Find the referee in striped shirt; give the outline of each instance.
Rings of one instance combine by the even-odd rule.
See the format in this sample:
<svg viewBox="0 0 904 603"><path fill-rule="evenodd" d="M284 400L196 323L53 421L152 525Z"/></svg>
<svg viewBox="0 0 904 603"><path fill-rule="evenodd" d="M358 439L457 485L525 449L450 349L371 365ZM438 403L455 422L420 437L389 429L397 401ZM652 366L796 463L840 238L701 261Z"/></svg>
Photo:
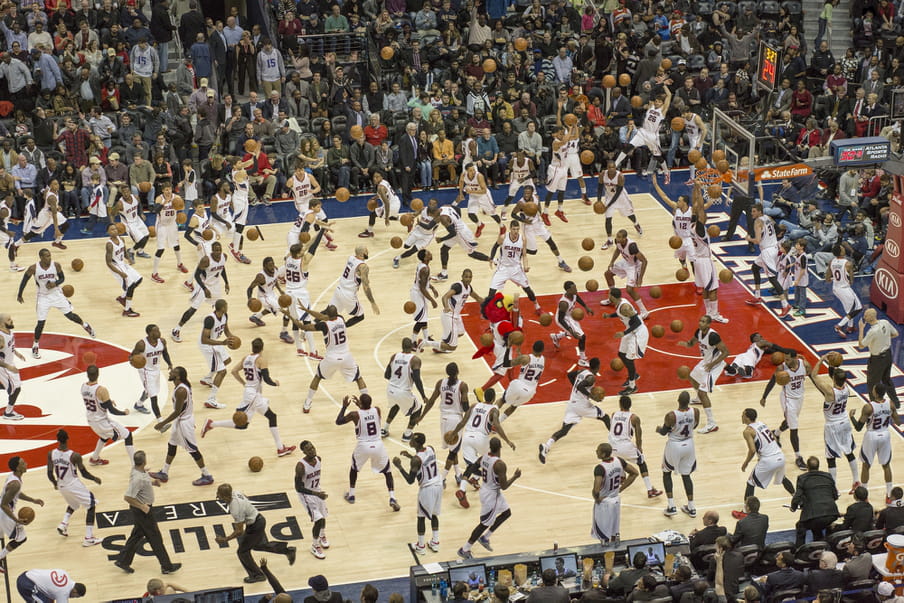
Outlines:
<svg viewBox="0 0 904 603"><path fill-rule="evenodd" d="M897 409L900 405L891 376L892 361L891 346L891 340L898 336L897 330L888 320L878 319L876 309L868 308L859 322L858 347L863 348L868 348L870 354L867 366L867 386L870 393L877 383L883 383L886 387L886 393ZM870 329L865 332L867 324Z"/></svg>

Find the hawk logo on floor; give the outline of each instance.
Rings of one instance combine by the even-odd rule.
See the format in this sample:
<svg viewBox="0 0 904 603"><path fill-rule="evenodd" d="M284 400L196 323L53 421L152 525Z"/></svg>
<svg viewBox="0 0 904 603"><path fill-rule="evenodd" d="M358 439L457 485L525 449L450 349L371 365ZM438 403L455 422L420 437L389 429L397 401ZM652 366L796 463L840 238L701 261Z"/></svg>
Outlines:
<svg viewBox="0 0 904 603"><path fill-rule="evenodd" d="M128 362L128 349L103 341L80 336L45 332L41 339L42 359L35 359L27 352L25 362L16 361L22 383L22 390L15 408L26 419L16 422L3 421L0 431L0 462L4 468L13 455L21 455L32 469L45 466L48 452L57 445L54 434L61 428L66 429L70 436L70 447L85 455L94 449L98 438L88 425L84 406L81 402L80 387L86 380L85 371L91 360L100 368L100 383L107 387L113 400L120 409L131 409L141 392L141 385L135 370ZM131 411L128 416L116 418L132 431L150 423L152 416ZM16 348L27 351L31 346L34 335L30 332L15 331ZM5 392L0 395L0 404L7 404Z"/></svg>

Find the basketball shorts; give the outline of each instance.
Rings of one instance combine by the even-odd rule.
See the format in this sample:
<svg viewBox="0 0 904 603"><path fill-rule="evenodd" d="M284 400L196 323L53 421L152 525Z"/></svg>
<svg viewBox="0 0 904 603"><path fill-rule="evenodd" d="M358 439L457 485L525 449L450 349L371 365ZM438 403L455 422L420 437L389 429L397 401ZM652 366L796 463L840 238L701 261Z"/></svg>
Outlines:
<svg viewBox="0 0 904 603"><path fill-rule="evenodd" d="M694 444L692 439L677 441L668 440L664 449L662 468L663 472L676 472L682 475L688 475L695 471L696 467L696 457Z"/></svg>
<svg viewBox="0 0 904 603"><path fill-rule="evenodd" d="M190 422L182 421L175 421L173 424L169 441L169 445L180 447L191 453L198 451L198 447L196 439L194 420Z"/></svg>
<svg viewBox="0 0 904 603"><path fill-rule="evenodd" d="M6 232L0 232L0 245L3 249L7 249L11 246L14 241L14 237L9 236Z"/></svg>
<svg viewBox="0 0 904 603"><path fill-rule="evenodd" d="M401 207L401 201L396 195L392 195L389 199L388 209L390 218L398 218ZM376 208L375 212L378 217L383 218L386 210L385 204L382 204Z"/></svg>
<svg viewBox="0 0 904 603"><path fill-rule="evenodd" d="M417 514L417 518L422 518L431 519L440 515L441 511L443 487L442 482L420 487L417 498L418 505Z"/></svg>
<svg viewBox="0 0 904 603"><path fill-rule="evenodd" d="M483 526L491 527L499 516L510 508L501 490L490 489L482 487L479 492L479 496L481 508L480 513L480 522Z"/></svg>
<svg viewBox="0 0 904 603"><path fill-rule="evenodd" d="M508 374L510 367L505 366L506 355L508 350L505 345L495 342L493 351L494 359L490 369L496 374L504 376Z"/></svg>
<svg viewBox="0 0 904 603"><path fill-rule="evenodd" d="M508 190L508 196L514 198L522 187L529 186L533 187L536 191L536 186L531 178L527 178L527 179L519 181L514 179L511 180Z"/></svg>
<svg viewBox="0 0 904 603"><path fill-rule="evenodd" d="M600 419L603 415L602 410L597 406L588 400L569 400L566 407L563 423L570 425L579 423L584 418Z"/></svg>
<svg viewBox="0 0 904 603"><path fill-rule="evenodd" d="M89 508L96 505L97 501L94 496L79 479L64 487L60 487L59 492L70 507L75 510L81 507Z"/></svg>
<svg viewBox="0 0 904 603"><path fill-rule="evenodd" d="M418 323L423 322L427 322L428 318L428 302L418 287L412 287L410 290L410 299L415 305L415 310L412 316L414 322Z"/></svg>
<svg viewBox="0 0 904 603"><path fill-rule="evenodd" d="M610 443L613 449L613 455L638 464L642 464L645 460L643 455L637 448L632 440L616 439L609 438Z"/></svg>
<svg viewBox="0 0 904 603"><path fill-rule="evenodd" d="M568 333L569 336L579 338L584 336L584 332L581 327L579 322L573 319L567 312L562 320L559 319L558 310L555 315L555 320L556 324Z"/></svg>
<svg viewBox="0 0 904 603"><path fill-rule="evenodd" d="M387 387L387 400L389 407L398 405L404 416L410 416L420 410L422 406L421 402L416 397L411 390L405 390L391 385Z"/></svg>
<svg viewBox="0 0 904 603"><path fill-rule="evenodd" d="M712 393L717 380L721 374L725 366L724 361L717 364L711 371L707 371L705 367L709 362L702 359L693 369L690 374L690 378L696 382L698 390L705 393Z"/></svg>
<svg viewBox="0 0 904 603"><path fill-rule="evenodd" d="M742 367L755 368L757 360L756 356L748 350L736 356L733 362L736 366Z"/></svg>
<svg viewBox="0 0 904 603"><path fill-rule="evenodd" d="M13 392L17 389L21 388L21 382L20 373L11 371L4 369L0 369L0 386L9 393Z"/></svg>
<svg viewBox="0 0 904 603"><path fill-rule="evenodd" d="M510 281L522 288L526 288L530 286L528 278L526 274L521 266L516 267L500 266L495 271L491 281L490 288L496 290L501 290L507 281Z"/></svg>
<svg viewBox="0 0 904 603"><path fill-rule="evenodd" d="M348 317L363 316L364 312L363 308L355 294L350 294L337 288L334 292L329 304L336 306L338 314Z"/></svg>
<svg viewBox="0 0 904 603"><path fill-rule="evenodd" d="M747 481L748 485L754 486L765 489L771 483L778 485L781 484L785 476L785 458L783 454L779 454L758 459Z"/></svg>
<svg viewBox="0 0 904 603"><path fill-rule="evenodd" d="M360 378L360 373L359 368L350 352L342 356L332 356L328 355L318 363L317 374L321 379L328 379L338 370L343 378L348 382L353 382Z"/></svg>
<svg viewBox="0 0 904 603"><path fill-rule="evenodd" d="M609 270L614 274L614 275L625 279L627 288L636 286L638 269L638 265L627 262L623 257L619 257Z"/></svg>
<svg viewBox="0 0 904 603"><path fill-rule="evenodd" d="M547 228L541 222L538 224L533 224L529 226L525 226L523 230L525 241L525 248L530 252L536 252L538 248L537 243L538 240L547 241L551 238L551 234Z"/></svg>
<svg viewBox="0 0 904 603"><path fill-rule="evenodd" d="M717 290L719 286L719 282L715 270L715 266L711 257L693 258L693 268L695 285L707 292Z"/></svg>
<svg viewBox="0 0 904 603"><path fill-rule="evenodd" d="M286 293L292 297L293 302L288 309L290 315L296 320L305 322L309 322L309 314L301 309L301 306L310 307L310 295L307 289L290 289L286 288Z"/></svg>
<svg viewBox="0 0 904 603"><path fill-rule="evenodd" d="M564 192L566 189L568 177L568 169L564 166L549 165L547 172L546 186L547 192Z"/></svg>
<svg viewBox="0 0 904 603"><path fill-rule="evenodd" d="M681 247L674 252L674 257L680 260L686 260L693 255L693 245L692 240L688 237L681 237L682 241ZM696 276L695 281L696 283ZM695 268L696 271L696 265Z"/></svg>
<svg viewBox="0 0 904 603"><path fill-rule="evenodd" d="M51 308L57 309L64 314L72 312L73 308L70 302L63 294L60 287L56 287L45 294L38 294L36 304L36 313L38 321L45 321Z"/></svg>
<svg viewBox="0 0 904 603"><path fill-rule="evenodd" d="M576 152L566 154L565 158L564 165L568 178L583 178L583 169L577 152Z"/></svg>
<svg viewBox="0 0 904 603"><path fill-rule="evenodd" d="M452 449L451 453L457 453L460 446L461 438L452 446L446 443L444 437L446 433L453 431L460 421L461 421L462 415L451 413L442 413L440 416L440 435L443 442L442 449Z"/></svg>
<svg viewBox="0 0 904 603"><path fill-rule="evenodd" d="M196 238L198 242L196 248L198 255L199 260L205 257L209 257L212 252L212 245L214 240L207 241L202 238L199 234Z"/></svg>
<svg viewBox="0 0 904 603"><path fill-rule="evenodd" d="M88 425L100 439L116 441L126 439L130 432L125 426L108 418L96 421L89 420Z"/></svg>
<svg viewBox="0 0 904 603"><path fill-rule="evenodd" d="M143 388L149 397L153 397L158 396L160 389L160 372L159 368L149 369L144 368L140 369L137 369Z"/></svg>
<svg viewBox="0 0 904 603"><path fill-rule="evenodd" d="M448 345L453 346L457 346L459 336L459 332L463 332L463 326L460 317L456 317L452 312L441 312L440 318L442 329L442 341Z"/></svg>
<svg viewBox="0 0 904 603"><path fill-rule="evenodd" d="M53 218L50 209L46 207L38 212L37 216L32 220L27 220L22 231L26 234L30 233L39 235L44 233L48 228L53 229ZM68 220L63 213L57 211L57 226L61 226Z"/></svg>
<svg viewBox="0 0 904 603"><path fill-rule="evenodd" d="M777 264L778 254L778 248L774 246L759 249L760 253L754 261L755 264L766 271L768 276L776 276L778 272Z"/></svg>
<svg viewBox="0 0 904 603"><path fill-rule="evenodd" d="M653 156L661 156L662 154L658 133L653 133L643 129L637 129L629 142L632 147L638 148L644 146L648 148Z"/></svg>
<svg viewBox="0 0 904 603"><path fill-rule="evenodd" d="M702 137L700 133L694 135L688 135L688 143L691 149L701 150L702 141Z"/></svg>
<svg viewBox="0 0 904 603"><path fill-rule="evenodd" d="M464 249L466 253L470 254L475 250L478 244L469 226L460 220L453 223L455 229L456 235L450 239L443 241L442 245L451 249L456 245Z"/></svg>
<svg viewBox="0 0 904 603"><path fill-rule="evenodd" d="M25 526L17 523L5 513L0 513L0 529L7 540L8 541L15 541L22 544L26 539L26 535Z"/></svg>
<svg viewBox="0 0 904 603"><path fill-rule="evenodd" d="M142 277L132 266L125 264L118 267L126 274L125 278L116 273L111 270L110 272L122 290L124 292L131 287L141 281Z"/></svg>
<svg viewBox="0 0 904 603"><path fill-rule="evenodd" d="M150 234L146 224L140 220L136 220L134 221L125 221L124 223L128 234L135 243L137 243Z"/></svg>
<svg viewBox="0 0 904 603"><path fill-rule="evenodd" d="M235 225L233 217L231 213L219 217L226 221L225 223L216 218L214 215L211 216L210 227L219 237L223 237L235 230Z"/></svg>
<svg viewBox="0 0 904 603"><path fill-rule="evenodd" d="M607 498L600 502L594 503L593 507L591 537L603 542L612 540L619 534L620 526L620 511L621 503L619 495L614 497Z"/></svg>
<svg viewBox="0 0 904 603"><path fill-rule="evenodd" d="M426 231L418 227L414 227L404 242L404 247L409 248L413 247L419 250L425 248L433 241L434 235L434 231Z"/></svg>
<svg viewBox="0 0 904 603"><path fill-rule="evenodd" d="M265 415L269 408L269 399L265 397L255 388L249 388L247 387L243 389L242 405L237 410L243 411L248 417L249 423L255 414Z"/></svg>
<svg viewBox="0 0 904 603"><path fill-rule="evenodd" d="M617 210L624 217L630 216L635 214L635 210L629 196L623 192L618 198L607 207L605 214L605 218L612 218Z"/></svg>
<svg viewBox="0 0 904 603"><path fill-rule="evenodd" d="M640 327L622 337L619 344L619 352L623 354L630 360L635 360L643 358L649 341L649 331L646 325L642 324Z"/></svg>
<svg viewBox="0 0 904 603"><path fill-rule="evenodd" d="M537 383L533 381L527 381L520 379L514 379L509 385L504 394L505 401L513 406L517 407L531 400L536 394Z"/></svg>
<svg viewBox="0 0 904 603"><path fill-rule="evenodd" d="M855 445L851 425L844 416L844 420L835 422L826 422L824 426L824 437L826 458L839 458L852 453L855 449Z"/></svg>
<svg viewBox="0 0 904 603"><path fill-rule="evenodd" d="M785 292L793 285L794 279L794 275L792 271L785 271L783 270L779 272L778 279L779 284Z"/></svg>
<svg viewBox="0 0 904 603"><path fill-rule="evenodd" d="M466 431L461 435L461 446L460 450L462 458L468 466L478 462L482 456L489 451L489 435Z"/></svg>
<svg viewBox="0 0 904 603"><path fill-rule="evenodd" d="M205 364L208 370L212 373L217 373L226 369L226 362L230 358L229 353L225 345L214 345L198 344L205 359Z"/></svg>
<svg viewBox="0 0 904 603"><path fill-rule="evenodd" d="M785 419L790 429L799 429L799 419L802 409L803 401L803 397L794 397L786 395L783 388L779 397Z"/></svg>
<svg viewBox="0 0 904 603"><path fill-rule="evenodd" d="M280 316L281 312L275 290L267 293L258 292L256 297L262 304L262 310L266 310L276 316Z"/></svg>
<svg viewBox="0 0 904 603"><path fill-rule="evenodd" d="M247 200L247 198L243 201L236 202L236 198L234 194L233 199L233 208L234 224L244 226L248 223L247 222L249 207Z"/></svg>
<svg viewBox="0 0 904 603"><path fill-rule="evenodd" d="M389 469L389 456L385 447L381 441L359 441L354 449L352 459L352 468L356 471L361 471L368 462L370 462L373 473L379 473Z"/></svg>
<svg viewBox="0 0 904 603"><path fill-rule="evenodd" d="M297 493L300 501L302 505L306 510L312 522L316 522L321 519L325 519L328 515L328 511L324 500L316 496L309 494Z"/></svg>
<svg viewBox="0 0 904 603"><path fill-rule="evenodd" d="M868 466L872 466L874 457L877 460L879 465L886 465L891 462L892 446L890 436L888 429L880 430L868 430L862 440L860 456L861 461Z"/></svg>
<svg viewBox="0 0 904 603"><path fill-rule="evenodd" d="M478 194L469 194L468 197L467 213L470 215L476 215L480 213L492 216L496 215L496 207L492 197L488 191L487 193L482 195Z"/></svg>
<svg viewBox="0 0 904 603"><path fill-rule="evenodd" d="M156 227L156 232L157 250L164 249L167 247L175 247L180 245L179 238L179 233L177 224L173 223L173 224L162 225L158 224Z"/></svg>
<svg viewBox="0 0 904 603"><path fill-rule="evenodd" d="M194 283L194 288L190 297L190 306L196 310L200 308L205 302L213 306L216 300L222 297L222 287L220 279L216 279L213 284L206 283L208 289L210 293L210 297L206 296L203 288L199 286L197 282Z"/></svg>
<svg viewBox="0 0 904 603"><path fill-rule="evenodd" d="M862 308L862 303L856 294L850 286L833 286L833 293L837 300L841 302L845 315L847 315Z"/></svg>

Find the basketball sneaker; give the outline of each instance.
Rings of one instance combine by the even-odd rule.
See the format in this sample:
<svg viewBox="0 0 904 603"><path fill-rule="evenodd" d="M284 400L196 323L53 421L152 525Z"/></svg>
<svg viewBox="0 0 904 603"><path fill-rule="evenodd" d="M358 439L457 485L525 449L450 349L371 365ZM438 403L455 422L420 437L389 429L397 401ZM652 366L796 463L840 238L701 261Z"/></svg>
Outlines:
<svg viewBox="0 0 904 603"><path fill-rule="evenodd" d="M330 548L330 544L328 540L325 536L321 534L319 538L318 543L323 549L327 549Z"/></svg>
<svg viewBox="0 0 904 603"><path fill-rule="evenodd" d="M290 344L294 344L295 342L294 338L290 335L289 335L287 331L284 331L279 334L279 339L285 343Z"/></svg>
<svg viewBox="0 0 904 603"><path fill-rule="evenodd" d="M203 439L209 431L214 428L212 419L207 419L204 424L201 431L201 438Z"/></svg>
<svg viewBox="0 0 904 603"><path fill-rule="evenodd" d="M559 218L562 222L568 223L569 221L566 216L564 212L562 210L558 210L555 212L555 216Z"/></svg>
<svg viewBox="0 0 904 603"><path fill-rule="evenodd" d="M777 314L778 317L783 318L789 314L791 310L791 306L783 306Z"/></svg>
<svg viewBox="0 0 904 603"><path fill-rule="evenodd" d="M643 229L639 223L634 223L634 227L639 236L643 236L643 233L644 235Z"/></svg>
<svg viewBox="0 0 904 603"><path fill-rule="evenodd" d="M90 337L95 338L96 338L96 333L92 326L90 325L86 325L83 327Z"/></svg>
<svg viewBox="0 0 904 603"><path fill-rule="evenodd" d="M266 325L266 324L260 317L253 315L249 317L249 321L253 324L259 327L267 326Z"/></svg>
<svg viewBox="0 0 904 603"><path fill-rule="evenodd" d="M203 386L208 387L208 388L213 386L213 381L209 378L205 376L199 380L199 383Z"/></svg>
<svg viewBox="0 0 904 603"><path fill-rule="evenodd" d="M388 426L381 428L380 434L381 438L385 438L389 436L390 432Z"/></svg>
<svg viewBox="0 0 904 603"><path fill-rule="evenodd" d="M54 241L52 244L53 247L63 250L67 250L67 246L60 241Z"/></svg>
<svg viewBox="0 0 904 603"><path fill-rule="evenodd" d="M806 471L807 469L806 462L804 461L802 457L797 457L795 461L795 464L799 470Z"/></svg>
<svg viewBox="0 0 904 603"><path fill-rule="evenodd" d="M840 327L836 325L835 327L834 325L834 329L838 336L842 339L846 339L848 337L847 336L844 330Z"/></svg>
<svg viewBox="0 0 904 603"><path fill-rule="evenodd" d="M417 555L422 556L426 555L426 545L421 545L417 543L413 543L411 546L412 549Z"/></svg>
<svg viewBox="0 0 904 603"><path fill-rule="evenodd" d="M850 495L853 495L855 491L862 484L858 481L854 481L852 486L849 492Z"/></svg>
<svg viewBox="0 0 904 603"><path fill-rule="evenodd" d="M171 337L173 341L177 343L181 343L182 342L181 335L179 329L173 329L171 332Z"/></svg>
<svg viewBox="0 0 904 603"><path fill-rule="evenodd" d="M761 297L754 297L746 300L745 299L745 303L752 306L756 306L762 303L762 301L763 301Z"/></svg>
<svg viewBox="0 0 904 603"><path fill-rule="evenodd" d="M290 446L285 446L285 445L277 450L277 456L280 457L287 456L293 453L296 448L294 445Z"/></svg>
<svg viewBox="0 0 904 603"><path fill-rule="evenodd" d="M599 302L601 306L607 306L612 305L612 302L606 297Z"/></svg>
<svg viewBox="0 0 904 603"><path fill-rule="evenodd" d="M664 491L657 490L656 488L652 488L648 490L647 494L648 498L654 498L662 495Z"/></svg>
<svg viewBox="0 0 904 603"><path fill-rule="evenodd" d="M344 495L344 499L350 504L355 504L355 496L350 494L347 491Z"/></svg>
<svg viewBox="0 0 904 603"><path fill-rule="evenodd" d="M729 323L729 319L719 314L711 317L714 322L722 323L723 324L727 324Z"/></svg>
<svg viewBox="0 0 904 603"><path fill-rule="evenodd" d="M414 432L410 429L406 429L403 433L402 437L402 441L406 442L410 440Z"/></svg>
<svg viewBox="0 0 904 603"><path fill-rule="evenodd" d="M188 273L188 271L187 267L184 266L184 264L180 263L177 267L180 272L183 273Z"/></svg>
<svg viewBox="0 0 904 603"><path fill-rule="evenodd" d="M102 539L95 537L84 537L82 544L83 547L90 547L101 543Z"/></svg>
<svg viewBox="0 0 904 603"><path fill-rule="evenodd" d="M194 292L194 284L189 281L183 281L183 286L187 288L190 292Z"/></svg>
<svg viewBox="0 0 904 603"><path fill-rule="evenodd" d="M586 193L582 193L581 197L582 201L585 205L592 205L592 203L588 197Z"/></svg>
<svg viewBox="0 0 904 603"><path fill-rule="evenodd" d="M427 546L434 552L439 552L440 542L435 540L430 539L432 540L428 541Z"/></svg>
<svg viewBox="0 0 904 603"><path fill-rule="evenodd" d="M480 237L485 227L485 223L480 223L476 230L475 235L476 239Z"/></svg>
<svg viewBox="0 0 904 603"><path fill-rule="evenodd" d="M613 244L613 240L610 238L601 246L601 250L605 251L606 250L610 248Z"/></svg>
<svg viewBox="0 0 904 603"><path fill-rule="evenodd" d="M589 367L589 362L587 358L586 357L582 357L578 359L577 364L580 367Z"/></svg>
<svg viewBox="0 0 904 603"><path fill-rule="evenodd" d="M122 311L122 316L127 317L140 317L140 313L130 309L127 309Z"/></svg>
<svg viewBox="0 0 904 603"><path fill-rule="evenodd" d="M310 400L305 400L303 407L303 413L307 414L308 413L310 412L312 405L313 402ZM355 497L352 497L352 503L354 498Z"/></svg>
<svg viewBox="0 0 904 603"><path fill-rule="evenodd" d="M696 518L697 514L696 508L691 508L687 505L683 505L681 508L681 511L688 515L688 516L692 518Z"/></svg>
<svg viewBox="0 0 904 603"><path fill-rule="evenodd" d="M545 210L541 215L541 219L545 226L551 226L551 222L548 214Z"/></svg>
<svg viewBox="0 0 904 603"><path fill-rule="evenodd" d="M545 465L548 452L544 444L539 444L539 451L538 456L541 463Z"/></svg>
<svg viewBox="0 0 904 603"><path fill-rule="evenodd" d="M109 460L105 459L97 458L96 459L92 457L90 458L89 459L89 463L93 466L103 466L109 464Z"/></svg>
<svg viewBox="0 0 904 603"><path fill-rule="evenodd" d="M3 412L3 418L7 420L14 421L19 421L24 419L24 415L21 414L15 411Z"/></svg>
<svg viewBox="0 0 904 603"><path fill-rule="evenodd" d="M479 537L478 542L482 546L487 550L492 552L493 550L490 541L488 537L484 535Z"/></svg>
<svg viewBox="0 0 904 603"><path fill-rule="evenodd" d="M151 411L145 406L140 402L136 402L133 407L137 412L144 414L150 414Z"/></svg>
<svg viewBox="0 0 904 603"><path fill-rule="evenodd" d="M308 356L313 359L318 360L323 360L323 356L318 353L315 351L309 353Z"/></svg>
<svg viewBox="0 0 904 603"><path fill-rule="evenodd" d="M740 520L746 517L747 517L747 513L741 510L733 510L731 513L732 517L737 520Z"/></svg>
<svg viewBox="0 0 904 603"><path fill-rule="evenodd" d="M623 396L631 395L637 392L638 390L637 386L633 384L630 384L623 389L619 391L619 395L625 395Z"/></svg>
<svg viewBox="0 0 904 603"><path fill-rule="evenodd" d="M665 516L669 517L677 515L678 511L675 507L668 507L662 512Z"/></svg>
<svg viewBox="0 0 904 603"><path fill-rule="evenodd" d="M226 404L218 402L215 398L208 398L205 402L205 407L213 409L221 409L226 408Z"/></svg>
<svg viewBox="0 0 904 603"><path fill-rule="evenodd" d="M68 524L64 523L61 523L57 528L58 533L62 536L67 537L69 536L68 531Z"/></svg>
<svg viewBox="0 0 904 603"><path fill-rule="evenodd" d="M161 471L159 472L148 472L148 476L152 479L157 480L162 483L167 483L169 479L167 473Z"/></svg>
<svg viewBox="0 0 904 603"><path fill-rule="evenodd" d="M572 269L564 260L558 263L558 268L563 271L567 273L572 273Z"/></svg>
<svg viewBox="0 0 904 603"><path fill-rule="evenodd" d="M41 357L40 350L38 346L39 345L33 345L32 348L32 354L33 358L38 359L42 358Z"/></svg>
<svg viewBox="0 0 904 603"><path fill-rule="evenodd" d="M21 272L25 270L26 270L26 268L15 263L11 263L13 264L10 264L10 272Z"/></svg>
<svg viewBox="0 0 904 603"><path fill-rule="evenodd" d="M203 475L199 478L193 481L191 485L198 486L203 486L210 485L214 483L214 478L210 474L206 475Z"/></svg>
<svg viewBox="0 0 904 603"><path fill-rule="evenodd" d="M443 281L448 280L448 275L444 270L436 275L431 277L431 280L434 281L439 282Z"/></svg>
<svg viewBox="0 0 904 603"><path fill-rule="evenodd" d="M310 551L313 556L318 559L325 559L326 556L320 545L317 542L311 545Z"/></svg>
<svg viewBox="0 0 904 603"><path fill-rule="evenodd" d="M704 427L697 429L697 434L706 434L716 432L719 428L717 424L713 423L707 423Z"/></svg>
<svg viewBox="0 0 904 603"><path fill-rule="evenodd" d="M459 489L460 490L456 490L455 495L461 507L465 508L469 508L470 506L466 496L465 492Z"/></svg>
<svg viewBox="0 0 904 603"><path fill-rule="evenodd" d="M563 336L561 334L557 333L552 333L549 335L556 350L560 349L559 343Z"/></svg>
<svg viewBox="0 0 904 603"><path fill-rule="evenodd" d="M474 557L470 551L466 551L462 548L459 548L457 552L457 555L463 559L470 559Z"/></svg>

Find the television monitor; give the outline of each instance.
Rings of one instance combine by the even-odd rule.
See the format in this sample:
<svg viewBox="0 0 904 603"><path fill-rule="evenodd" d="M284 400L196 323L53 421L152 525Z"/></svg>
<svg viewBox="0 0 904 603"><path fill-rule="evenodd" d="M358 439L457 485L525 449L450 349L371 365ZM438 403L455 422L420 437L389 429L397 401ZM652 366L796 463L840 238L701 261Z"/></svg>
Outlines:
<svg viewBox="0 0 904 603"><path fill-rule="evenodd" d="M577 562L577 555L574 553L540 557L540 566L541 572L548 569L552 569L556 571L557 577L560 581L568 579L575 579L580 575L581 571L578 567Z"/></svg>
<svg viewBox="0 0 904 603"><path fill-rule="evenodd" d="M234 587L230 588L210 590L195 594L194 603L244 603L245 600L243 587Z"/></svg>
<svg viewBox="0 0 904 603"><path fill-rule="evenodd" d="M474 565L449 568L450 584L458 582L463 582L468 585L469 589L477 589L488 584L486 566L483 564Z"/></svg>
<svg viewBox="0 0 904 603"><path fill-rule="evenodd" d="M632 566L635 555L639 552L644 554L647 559L647 565L656 566L662 566L665 561L665 547L663 543L659 542L650 542L642 544L627 546L627 556L626 565Z"/></svg>

